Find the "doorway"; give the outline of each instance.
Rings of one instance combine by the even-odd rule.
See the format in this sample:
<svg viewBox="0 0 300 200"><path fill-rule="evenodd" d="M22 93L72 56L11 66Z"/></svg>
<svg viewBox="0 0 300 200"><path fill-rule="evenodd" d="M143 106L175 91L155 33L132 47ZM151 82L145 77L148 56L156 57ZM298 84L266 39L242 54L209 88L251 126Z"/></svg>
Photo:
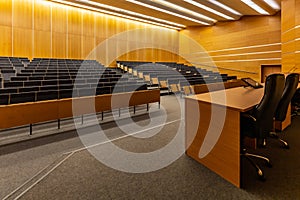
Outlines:
<svg viewBox="0 0 300 200"><path fill-rule="evenodd" d="M279 65L261 65L261 83L264 83L267 76L273 73L281 72L281 65L277 64Z"/></svg>

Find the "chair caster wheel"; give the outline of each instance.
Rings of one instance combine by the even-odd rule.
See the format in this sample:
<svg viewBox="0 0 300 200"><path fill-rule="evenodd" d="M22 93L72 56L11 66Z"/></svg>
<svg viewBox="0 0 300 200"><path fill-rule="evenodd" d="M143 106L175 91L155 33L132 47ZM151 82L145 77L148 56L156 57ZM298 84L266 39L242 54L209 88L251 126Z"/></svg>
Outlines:
<svg viewBox="0 0 300 200"><path fill-rule="evenodd" d="M259 169L257 172L259 179L259 180L264 182L266 180L262 171Z"/></svg>
<svg viewBox="0 0 300 200"><path fill-rule="evenodd" d="M288 145L284 145L283 148L286 149L290 149L290 146Z"/></svg>
<svg viewBox="0 0 300 200"><path fill-rule="evenodd" d="M260 176L259 175L259 180L263 182L265 182L266 181L266 177L265 179L264 175Z"/></svg>
<svg viewBox="0 0 300 200"><path fill-rule="evenodd" d="M266 166L270 168L272 168L272 164L270 162L266 162Z"/></svg>

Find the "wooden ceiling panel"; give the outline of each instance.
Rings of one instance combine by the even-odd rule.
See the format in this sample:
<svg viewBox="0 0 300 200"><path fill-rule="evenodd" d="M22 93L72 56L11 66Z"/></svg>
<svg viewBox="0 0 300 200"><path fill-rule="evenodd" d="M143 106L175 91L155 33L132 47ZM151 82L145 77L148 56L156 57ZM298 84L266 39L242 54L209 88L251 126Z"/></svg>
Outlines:
<svg viewBox="0 0 300 200"><path fill-rule="evenodd" d="M200 26L202 25L194 21L193 21L169 14L156 10L132 3L125 0L60 0L63 1L70 2L78 4L111 11L109 8L104 8L100 6L89 4L92 3L98 3L107 5L122 9L126 11L130 11L135 13L139 13L145 15L169 21L187 26ZM214 19L218 21L230 21L225 18L214 13L208 11L186 2L183 0L163 0L165 1L182 7ZM222 3L231 8L239 12L242 16L247 15L262 15L251 8L240 0L218 0L218 2ZM207 22L212 25L214 24L206 20L201 19L194 16L186 13L180 9L171 8L161 3L156 0L135 0L138 2L146 3L146 4L154 6L158 8L167 10L177 14L183 15L202 21ZM233 14L230 12L208 1L198 0L194 0L194 1L202 4L233 18L237 21L241 16ZM265 10L271 14L275 14L277 12L273 9L262 0L252 0ZM114 11L123 14L127 13L123 11ZM281 0L275 0L280 6ZM147 18L143 19L152 20Z"/></svg>

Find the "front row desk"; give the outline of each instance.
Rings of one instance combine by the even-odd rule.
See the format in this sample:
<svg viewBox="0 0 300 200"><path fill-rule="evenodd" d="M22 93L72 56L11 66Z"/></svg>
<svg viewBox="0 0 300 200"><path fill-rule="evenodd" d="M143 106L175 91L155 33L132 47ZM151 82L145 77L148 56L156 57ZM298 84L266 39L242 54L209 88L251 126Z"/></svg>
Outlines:
<svg viewBox="0 0 300 200"><path fill-rule="evenodd" d="M240 117L241 113L248 111L259 103L264 93L264 88L255 89L250 87L238 87L234 88L207 93L186 97L185 102L186 145L187 147L186 154L202 164L236 186L241 188L241 173L240 140Z"/></svg>

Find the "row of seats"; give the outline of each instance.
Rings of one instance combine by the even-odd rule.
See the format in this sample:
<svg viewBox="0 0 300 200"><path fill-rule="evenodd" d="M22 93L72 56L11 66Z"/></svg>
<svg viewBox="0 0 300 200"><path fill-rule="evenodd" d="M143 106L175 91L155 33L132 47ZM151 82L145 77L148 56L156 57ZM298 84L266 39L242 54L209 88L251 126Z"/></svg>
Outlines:
<svg viewBox="0 0 300 200"><path fill-rule="evenodd" d="M86 88L88 87L82 88L76 88L60 89L56 87L49 87L45 90L34 91L26 92L18 92L20 89L14 90L17 92L10 91L11 93L0 93L0 105L6 105L20 103L40 101L47 100L52 100L66 98L79 97L90 96L115 93L130 92L142 90L147 90L147 84L139 84L134 84L126 85L106 86L98 87L95 84L94 87Z"/></svg>
<svg viewBox="0 0 300 200"><path fill-rule="evenodd" d="M119 68L125 72L144 80L152 86L157 85L162 89L165 88L172 92L180 92L185 95L184 87L192 85L201 84L207 84L211 83L224 82L237 79L237 76L229 76L226 74L222 74L204 69L197 68L192 66L187 66L183 64L179 64L174 62L165 62L151 63L147 62L119 61L117 63Z"/></svg>
<svg viewBox="0 0 300 200"><path fill-rule="evenodd" d="M142 81L135 78L131 78L112 69L106 68L95 60L83 61L85 60L59 59L34 59L30 64L8 80L3 82L3 88L0 89L1 100L0 104L4 105L11 104L55 99L68 98L75 96L85 96L125 92L131 92L137 90L147 90L147 85Z"/></svg>

